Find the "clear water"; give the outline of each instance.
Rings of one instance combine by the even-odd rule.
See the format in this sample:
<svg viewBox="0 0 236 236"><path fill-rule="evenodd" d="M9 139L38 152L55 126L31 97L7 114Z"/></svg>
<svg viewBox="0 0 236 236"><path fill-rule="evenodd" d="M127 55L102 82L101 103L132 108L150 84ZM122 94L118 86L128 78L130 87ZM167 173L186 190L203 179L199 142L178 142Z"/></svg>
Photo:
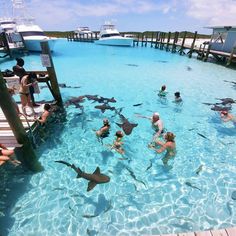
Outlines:
<svg viewBox="0 0 236 236"><path fill-rule="evenodd" d="M82 86L78 89L61 89L63 99L86 94L96 94L106 97L115 97L117 101L114 105L118 108L123 107L123 113L130 121L138 124L131 135L124 138L125 156L130 160L120 160L120 154L110 151L105 145L113 142L115 132L120 129L114 122L121 122L112 110L103 113L93 107L98 104L88 101L84 102L85 114L78 117L79 111L73 107L67 108L67 122L49 128L50 137L38 148L37 153L46 171L36 174L30 175L22 170L7 166L0 169L1 182L0 209L0 226L3 235L137 235L175 233L226 227L236 225L236 203L231 197L232 192L236 190L236 147L235 143L236 127L231 123L222 123L217 113L211 111L210 107L202 104L204 102L217 102L216 98L236 97L235 88L224 80L235 81L236 71L211 63L207 63L148 47L125 48L100 46L88 43L69 42L62 40L57 44L53 58L59 82L74 86ZM155 111L159 112L167 130L176 133L177 154L174 160L171 160L168 167L164 167L161 158L165 154L156 154L146 147L153 135L149 120L137 118L134 113L150 116ZM98 165L103 173L109 175L111 179L110 183L98 185L90 192L86 192L88 181L76 178L76 173L66 166L53 162L57 160L64 160L74 164L91 174ZM100 129L104 116L112 122L110 136L104 140L104 145L97 141L93 129ZM25 57L26 69L43 69L38 54ZM168 90L168 99L164 102L159 100L156 91L165 83ZM181 91L184 102L182 107L172 103L175 91ZM1 65L2 70L13 67L15 61L4 61ZM50 94L45 88L37 99L51 99ZM196 171L200 165L204 165L198 176ZM236 114L235 104L232 112ZM206 139L197 134L206 135ZM185 183L190 182L195 188ZM141 106L134 107L139 102ZM127 64L134 64L138 66L131 66ZM191 67L190 72L186 67Z"/></svg>

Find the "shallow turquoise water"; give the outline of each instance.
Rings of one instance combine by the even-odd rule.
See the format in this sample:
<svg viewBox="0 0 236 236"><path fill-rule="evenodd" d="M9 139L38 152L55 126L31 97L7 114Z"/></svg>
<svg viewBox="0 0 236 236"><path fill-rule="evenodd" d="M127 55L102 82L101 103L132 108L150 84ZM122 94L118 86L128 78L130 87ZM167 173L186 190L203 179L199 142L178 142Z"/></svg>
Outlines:
<svg viewBox="0 0 236 236"><path fill-rule="evenodd" d="M124 137L126 156L130 160L119 160L120 155L109 150L105 145L113 142L114 134L119 128L115 123L120 121L118 116L112 111L101 112L93 107L98 104L90 101L84 103L84 115L78 115L79 110L71 106L67 110L67 122L52 126L49 131L50 137L38 148L38 154L45 171L29 177L23 170L16 170L10 167L0 170L1 177L1 228L10 235L134 235L173 233L224 227L236 225L236 204L231 198L231 194L236 188L235 180L236 174L236 147L235 142L236 128L233 124L221 122L217 114L202 102L217 102L216 98L236 97L235 88L223 80L235 81L236 71L211 63L207 63L148 47L125 48L100 46L88 43L69 42L62 40L57 44L53 58L59 82L74 86L82 86L78 89L61 89L63 99L86 94L96 94L106 97L115 97L117 103L111 105L123 109L122 114L131 121L138 124L131 135ZM161 158L163 154L158 155L146 147L153 135L149 121L135 117L136 112L150 117L155 111L159 112L167 130L176 133L177 154L168 167L164 167ZM111 182L96 186L92 192L86 192L88 181L76 178L76 173L67 167L53 161L64 160L75 164L90 174L99 166L102 172L110 176ZM93 129L101 128L104 116L112 122L110 136L104 140L104 146L97 141ZM38 70L43 69L38 54L24 57L26 63L25 68ZM157 91L164 83L167 87L169 97L164 102L157 98ZM180 91L184 101L182 107L172 103L175 91ZM13 67L15 61L6 61L0 65L2 70ZM49 93L45 88L37 99L52 99ZM197 176L196 171L200 165L204 165L202 170ZM186 182L190 183L197 188L188 186ZM207 139L196 134L206 135ZM232 112L236 114L235 104ZM134 107L139 102L141 106ZM193 70L186 70L189 66Z"/></svg>

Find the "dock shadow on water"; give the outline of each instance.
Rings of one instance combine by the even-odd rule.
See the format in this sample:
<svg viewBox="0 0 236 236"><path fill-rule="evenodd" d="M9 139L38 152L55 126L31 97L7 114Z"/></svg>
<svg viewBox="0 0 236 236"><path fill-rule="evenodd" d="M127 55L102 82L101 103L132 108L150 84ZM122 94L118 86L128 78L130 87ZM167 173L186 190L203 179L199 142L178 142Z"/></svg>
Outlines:
<svg viewBox="0 0 236 236"><path fill-rule="evenodd" d="M0 190L0 235L7 236L15 222L15 218L12 215L22 208L19 202L16 206L18 200L24 193L28 191L31 187L29 183L31 178L33 174L32 172L27 170L22 166L14 167L7 163L4 167L0 168L0 177L1 181Z"/></svg>
<svg viewBox="0 0 236 236"><path fill-rule="evenodd" d="M15 167L10 164L11 163L7 163L0 167L0 177L1 181L0 190L0 236L7 236L11 231L11 229L15 223L15 214L21 210L22 206L19 200L25 193L29 191L33 188L30 182L32 177L35 173L27 169L22 165ZM42 148L46 145L48 149L53 148L61 144L58 142L58 138L64 129L66 122L66 112L58 115L44 127L42 127L45 136L42 138L37 137L38 144L41 143L41 151L37 149L36 154L40 162L40 155L47 150ZM23 224L27 224L27 217L23 222Z"/></svg>

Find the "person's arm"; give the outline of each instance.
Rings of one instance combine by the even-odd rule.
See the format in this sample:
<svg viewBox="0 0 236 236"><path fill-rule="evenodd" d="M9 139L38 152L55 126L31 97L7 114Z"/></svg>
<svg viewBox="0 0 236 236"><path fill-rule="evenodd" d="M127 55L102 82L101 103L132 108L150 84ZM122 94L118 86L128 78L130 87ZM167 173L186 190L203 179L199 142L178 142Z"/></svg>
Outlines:
<svg viewBox="0 0 236 236"><path fill-rule="evenodd" d="M4 145L0 143L0 148L7 150L7 147Z"/></svg>
<svg viewBox="0 0 236 236"><path fill-rule="evenodd" d="M47 113L44 112L41 117L42 118L37 120L41 123L45 123L47 119L47 118L49 115L48 111Z"/></svg>
<svg viewBox="0 0 236 236"><path fill-rule="evenodd" d="M144 116L140 114L136 114L135 113L136 117L143 118L151 120L153 118L146 116Z"/></svg>
<svg viewBox="0 0 236 236"><path fill-rule="evenodd" d="M158 153L163 153L161 152L165 151L168 146L168 145L166 142L165 144L160 147L162 148L157 149L153 147L151 148Z"/></svg>

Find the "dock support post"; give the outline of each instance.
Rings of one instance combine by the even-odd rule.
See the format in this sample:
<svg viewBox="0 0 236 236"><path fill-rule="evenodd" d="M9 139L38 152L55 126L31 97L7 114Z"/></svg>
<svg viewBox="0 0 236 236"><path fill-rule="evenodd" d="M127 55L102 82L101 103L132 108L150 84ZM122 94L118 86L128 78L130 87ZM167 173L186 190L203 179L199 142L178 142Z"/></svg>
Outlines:
<svg viewBox="0 0 236 236"><path fill-rule="evenodd" d="M140 45L139 44L139 32L138 35L136 46Z"/></svg>
<svg viewBox="0 0 236 236"><path fill-rule="evenodd" d="M179 51L179 52L181 56L184 52L183 49L184 51L184 46L187 33L187 31L184 31L184 34L182 42L181 47Z"/></svg>
<svg viewBox="0 0 236 236"><path fill-rule="evenodd" d="M151 41L151 47L153 47L153 44L154 32L152 32Z"/></svg>
<svg viewBox="0 0 236 236"><path fill-rule="evenodd" d="M230 66L231 62L232 62L233 56L236 52L236 46L234 46L232 50L229 58L227 62L226 66Z"/></svg>
<svg viewBox="0 0 236 236"><path fill-rule="evenodd" d="M57 102L57 106L58 105L61 107L63 107L63 103L62 98L61 96L59 87L56 74L54 67L53 60L52 62L51 52L49 48L48 42L47 41L45 42L40 42L42 50L42 54L47 54L49 56L50 64L51 66L46 68L48 72L50 83L51 81L51 86L54 93L53 94L54 97Z"/></svg>
<svg viewBox="0 0 236 236"><path fill-rule="evenodd" d="M159 36L160 32L158 32L160 31L156 32L156 37L155 48L158 48L158 44Z"/></svg>
<svg viewBox="0 0 236 236"><path fill-rule="evenodd" d="M142 41L141 45L143 48L144 38L144 33L142 33L142 37L141 41Z"/></svg>
<svg viewBox="0 0 236 236"><path fill-rule="evenodd" d="M44 170L37 158L29 138L26 133L26 132L18 115L16 111L5 83L3 79L2 73L0 71L0 91L1 97L0 102L0 106L11 128L18 143L23 145L20 149L22 155L20 159L30 170L36 172Z"/></svg>
<svg viewBox="0 0 236 236"><path fill-rule="evenodd" d="M168 36L167 40L166 51L169 51L169 45L171 34L171 32L168 32Z"/></svg>
<svg viewBox="0 0 236 236"><path fill-rule="evenodd" d="M207 51L205 57L204 56L203 60L205 63L208 59L210 53L211 47L211 45L208 45Z"/></svg>
<svg viewBox="0 0 236 236"><path fill-rule="evenodd" d="M178 41L179 32L176 31L174 35L174 39L172 47L172 53L175 53L176 51L176 45Z"/></svg>
<svg viewBox="0 0 236 236"><path fill-rule="evenodd" d="M189 58L193 57L192 56L193 51L196 39L197 35L197 31L196 30L194 36L193 40L190 51L187 53L189 54Z"/></svg>

